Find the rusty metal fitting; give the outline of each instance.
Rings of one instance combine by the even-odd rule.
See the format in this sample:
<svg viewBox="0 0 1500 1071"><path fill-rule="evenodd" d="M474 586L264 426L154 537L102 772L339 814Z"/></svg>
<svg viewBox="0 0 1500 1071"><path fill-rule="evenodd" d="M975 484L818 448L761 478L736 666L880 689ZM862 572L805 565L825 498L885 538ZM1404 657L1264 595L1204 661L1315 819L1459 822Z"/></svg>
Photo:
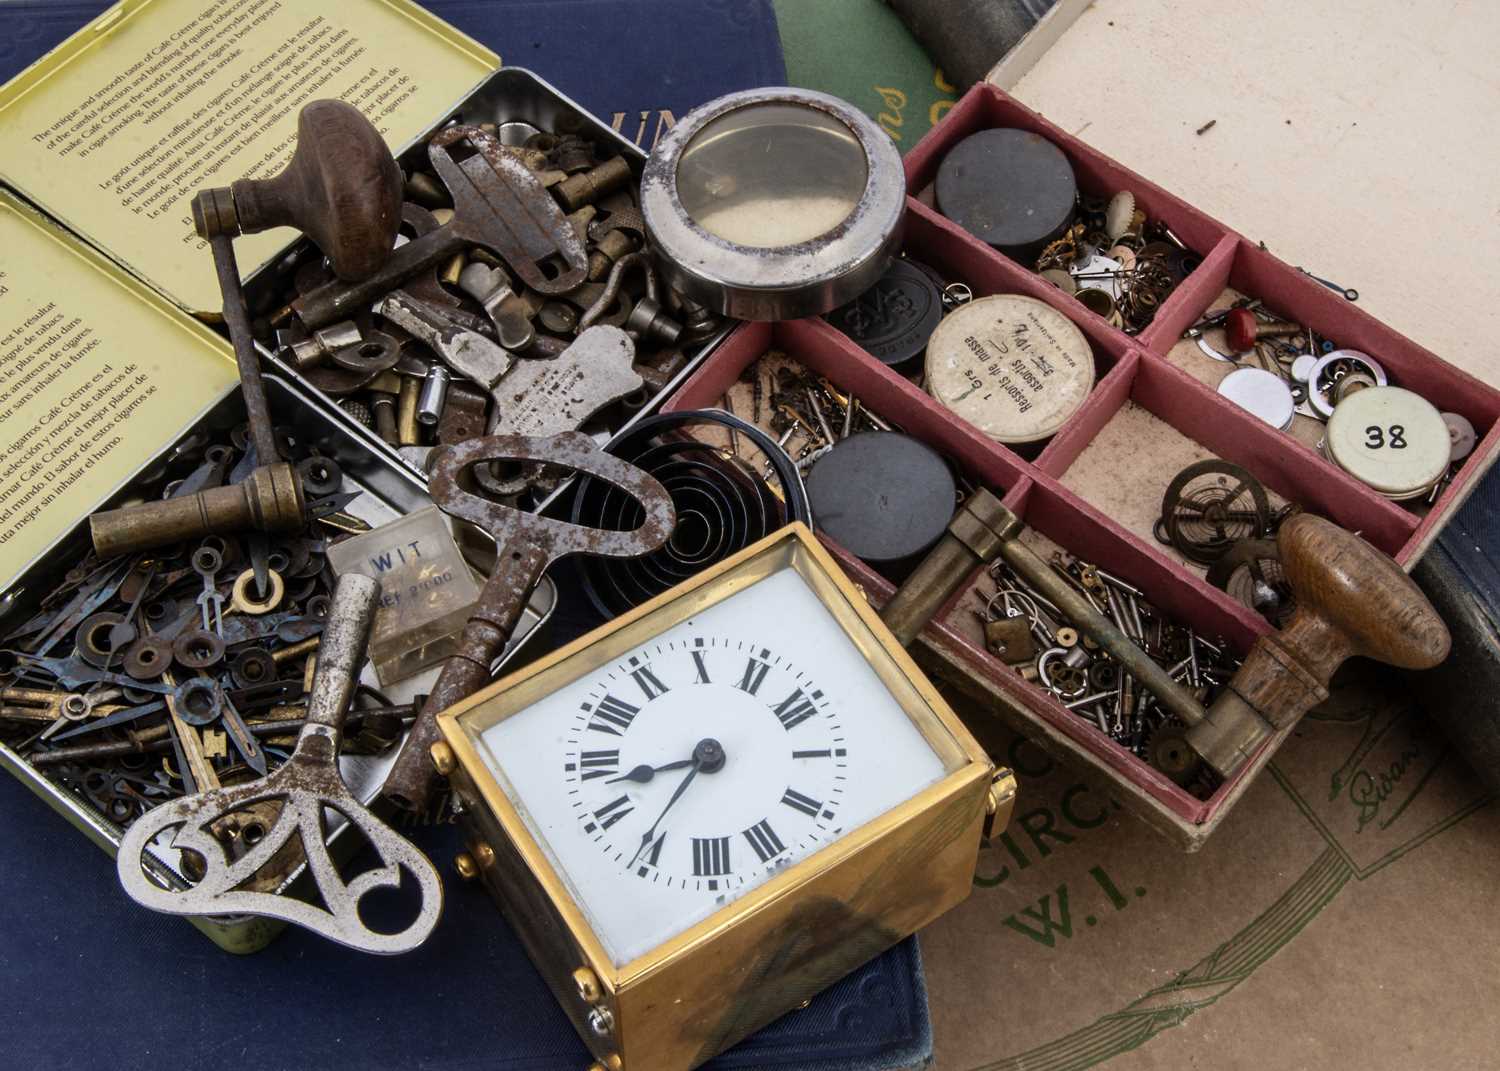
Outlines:
<svg viewBox="0 0 1500 1071"><path fill-rule="evenodd" d="M201 238L208 239L223 235L233 237L241 234L235 200L229 187L205 189L193 197L191 204L191 212L196 232Z"/></svg>
<svg viewBox="0 0 1500 1071"><path fill-rule="evenodd" d="M345 320L314 331L310 337L290 342L288 346L293 364L301 371L323 364L334 351L358 344L363 340L358 326L353 321Z"/></svg>
<svg viewBox="0 0 1500 1071"><path fill-rule="evenodd" d="M396 409L396 395L380 392L372 392L370 396L370 405L375 431L382 441L392 446L400 445Z"/></svg>
<svg viewBox="0 0 1500 1071"><path fill-rule="evenodd" d="M631 268L639 266L644 274L647 299L659 308L660 289L656 274L648 255L641 251L625 256L615 263L603 288L595 299L578 319L576 331L580 334L596 323L609 322L605 315L619 297L624 276ZM621 321L622 326L629 317L628 311Z"/></svg>
<svg viewBox="0 0 1500 1071"><path fill-rule="evenodd" d="M590 256L588 277L590 281L599 281L605 277L615 262L634 251L636 247L635 240L628 231L621 229L611 229L599 237Z"/></svg>
<svg viewBox="0 0 1500 1071"><path fill-rule="evenodd" d="M586 171L570 176L554 188L558 199L566 211L571 212L625 186L633 178L629 163L622 157L616 156Z"/></svg>
<svg viewBox="0 0 1500 1071"><path fill-rule="evenodd" d="M683 332L683 326L666 314L659 302L650 297L643 297L636 302L623 326L627 333L668 346L676 345Z"/></svg>

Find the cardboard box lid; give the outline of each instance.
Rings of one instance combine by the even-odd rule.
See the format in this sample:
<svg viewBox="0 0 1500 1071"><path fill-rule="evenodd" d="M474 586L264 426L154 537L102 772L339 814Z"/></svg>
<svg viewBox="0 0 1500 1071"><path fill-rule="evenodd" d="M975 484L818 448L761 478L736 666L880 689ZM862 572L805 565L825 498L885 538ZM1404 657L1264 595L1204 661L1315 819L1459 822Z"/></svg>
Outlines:
<svg viewBox="0 0 1500 1071"><path fill-rule="evenodd" d="M407 0L353 0L335 5L284 4L275 0L123 0L0 89L0 179L190 312L217 310L222 305L206 245L193 231L188 204L198 189L278 172L293 152L298 108L312 98L337 96L359 106L394 146L414 138L500 65L498 56ZM288 228L236 240L237 255L245 275L277 254L295 235Z"/></svg>
<svg viewBox="0 0 1500 1071"><path fill-rule="evenodd" d="M238 384L236 367L229 343L93 249L4 190L0 193L0 338L0 591L6 590L35 560Z"/></svg>

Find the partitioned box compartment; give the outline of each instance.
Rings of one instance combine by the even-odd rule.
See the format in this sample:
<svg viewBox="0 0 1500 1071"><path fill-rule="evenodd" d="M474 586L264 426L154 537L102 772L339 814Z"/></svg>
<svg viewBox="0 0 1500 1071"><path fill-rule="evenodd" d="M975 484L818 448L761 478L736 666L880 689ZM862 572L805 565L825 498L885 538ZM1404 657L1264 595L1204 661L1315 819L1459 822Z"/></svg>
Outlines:
<svg viewBox="0 0 1500 1071"><path fill-rule="evenodd" d="M1212 268L1207 259L1230 232L1224 225L1065 132L994 87L981 83L968 92L905 158L911 217L929 222L954 240L999 258L1010 260L937 211L931 191L942 159L959 142L978 131L994 128L1023 129L1044 137L1060 148L1073 167L1080 194L1106 197L1127 189L1149 219L1163 223L1184 246L1203 261L1180 282L1157 310L1149 327L1179 331L1187 324L1206 270ZM1093 313L1085 310L1075 320L1106 323ZM1029 273L1034 265L1024 263L1021 267Z"/></svg>
<svg viewBox="0 0 1500 1071"><path fill-rule="evenodd" d="M1309 452L1294 441L1153 355L1138 352L1110 391L1096 391L1071 427L1055 438L1038 461L1039 469L1143 539L1151 539L1163 505L1163 495L1175 475L1193 462L1216 458L1242 466L1265 486L1274 506L1290 502L1359 533L1386 553L1396 556L1417 529L1415 516ZM1203 571L1169 547L1164 550L1186 569Z"/></svg>
<svg viewBox="0 0 1500 1071"><path fill-rule="evenodd" d="M495 72L409 144L395 151L404 173L429 169L428 140L451 123L484 124L526 123L548 133L576 134L593 142L601 161L617 155L627 162L638 181L647 154L601 120L593 116L545 80L523 68L509 67ZM588 426L616 434L653 409L709 353L726 332L721 328L709 337L679 344L682 359L665 361L665 383L645 387L637 394L607 407L590 421ZM299 267L321 256L309 239L302 238L246 281L246 292L253 309L271 312ZM284 375L323 403L341 422L354 427L359 422L338 404L339 399L315 386L304 373L262 345L262 353ZM413 460L370 435L371 447L406 467L417 468ZM653 359L669 347L641 343L636 360ZM625 283L630 287L639 282L639 273L631 271ZM466 311L479 316L479 308L464 297ZM457 301L459 293L448 287L449 295ZM410 236L410 225L402 233Z"/></svg>
<svg viewBox="0 0 1500 1071"><path fill-rule="evenodd" d="M665 412L721 407L722 396L754 362L770 351L779 351L854 396L874 414L944 455L966 479L1004 490L1018 482L1030 468L1022 458L951 415L912 383L868 355L838 331L819 319L771 324L746 324L735 331L662 407ZM752 414L739 411L740 416L749 420Z"/></svg>
<svg viewBox="0 0 1500 1071"><path fill-rule="evenodd" d="M1181 787L1102 733L1089 716L1067 708L1062 700L1038 683L1029 682L985 648L981 616L996 584L984 569L939 613L922 638L922 660L936 675L983 703L1009 727L1034 739L1061 760L1104 779L1123 804L1152 825L1188 848L1198 847L1274 752L1274 739L1228 781L1206 780L1189 788ZM1266 626L1260 618L1181 569L1044 476L1027 480L1006 501L1029 526L1023 539L1045 559L1056 549L1084 559L1141 590L1168 621L1193 629L1202 639L1240 658Z"/></svg>
<svg viewBox="0 0 1500 1071"><path fill-rule="evenodd" d="M995 490L1032 530L1026 537L1046 557L1056 547L1095 564L1142 590L1166 617L1240 656L1271 627L1261 616L1207 582L1202 567L1188 562L1152 535L1167 484L1188 463L1215 457L1242 466L1264 484L1274 504L1291 503L1355 531L1409 569L1495 457L1500 441L1500 394L1379 323L1336 294L1168 192L1110 160L991 86L973 88L906 157L909 199L903 251L949 281L966 283L976 294L1022 294L1050 304L1078 325L1092 346L1099 378L1086 402L1040 450L1016 451L989 439L822 320L740 327L664 404L668 411L708 407L766 350L779 347L949 458L963 474ZM1311 441L1273 429L1214 391L1223 370L1176 341L1209 310L1232 301L1225 288L1264 299L1268 309L1382 361L1393 381L1474 422L1480 443L1430 509L1392 502L1322 458ZM1162 304L1150 325L1133 339L934 210L930 190L940 160L953 145L976 130L1004 126L1027 129L1054 141L1072 162L1082 191L1107 194L1123 188L1203 259ZM1067 761L1105 781L1114 798L1190 850L1201 845L1275 751L1285 733L1273 736L1232 780L1183 789L1113 741L1039 685L1030 683L985 648L980 611L994 585L986 571L978 570L926 629L915 648L930 671L988 704L995 715ZM892 582L835 544L831 549L877 605L890 598Z"/></svg>
<svg viewBox="0 0 1500 1071"><path fill-rule="evenodd" d="M1319 421L1299 415L1289 433L1274 432L1288 464L1306 470L1308 481L1351 482L1362 495L1390 504L1409 518L1411 531L1395 550L1380 544L1408 569L1420 556L1445 520L1477 485L1478 478L1492 464L1500 447L1500 392L1389 328L1331 289L1281 261L1248 239L1231 235L1213 257L1217 270L1211 286L1195 291L1200 300L1190 324L1226 308L1241 297L1260 300L1269 313L1311 329L1337 347L1366 353L1383 367L1391 383L1421 395L1441 411L1457 413L1472 423L1479 441L1430 507L1425 497L1395 504L1347 475L1315 449L1325 426ZM1212 390L1235 366L1206 355L1195 340L1151 326L1139 339L1149 352ZM1206 328L1203 341L1218 352L1228 352L1219 328Z"/></svg>

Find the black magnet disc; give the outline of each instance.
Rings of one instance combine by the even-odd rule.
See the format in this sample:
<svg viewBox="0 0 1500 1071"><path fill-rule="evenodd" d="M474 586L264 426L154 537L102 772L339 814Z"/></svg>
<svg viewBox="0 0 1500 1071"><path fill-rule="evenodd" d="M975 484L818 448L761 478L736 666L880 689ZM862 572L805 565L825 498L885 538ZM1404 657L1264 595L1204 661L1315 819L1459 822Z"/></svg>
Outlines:
<svg viewBox="0 0 1500 1071"><path fill-rule="evenodd" d="M897 258L874 285L852 301L827 314L826 319L881 362L898 368L920 356L942 316L942 291L928 271L912 262Z"/></svg>
<svg viewBox="0 0 1500 1071"><path fill-rule="evenodd" d="M955 145L940 163L934 188L938 210L978 238L1030 268L1046 244L1061 236L1075 216L1078 186L1071 164L1059 148L1041 136L1020 129L993 129L977 132Z"/></svg>
<svg viewBox="0 0 1500 1071"><path fill-rule="evenodd" d="M917 440L896 432L863 432L839 442L812 467L806 482L814 521L820 529L858 557L873 564L897 563L924 552L941 537L955 510L955 485L949 466L938 453Z"/></svg>

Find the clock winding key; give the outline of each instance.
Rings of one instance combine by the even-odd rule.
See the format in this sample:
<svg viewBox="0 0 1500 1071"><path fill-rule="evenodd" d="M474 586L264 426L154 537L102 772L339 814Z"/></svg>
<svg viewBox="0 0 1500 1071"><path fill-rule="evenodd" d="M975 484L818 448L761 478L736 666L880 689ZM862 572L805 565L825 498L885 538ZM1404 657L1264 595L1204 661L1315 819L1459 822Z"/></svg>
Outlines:
<svg viewBox="0 0 1500 1071"><path fill-rule="evenodd" d="M429 484L431 498L444 512L475 525L494 538L497 548L496 565L462 634L459 650L447 660L382 789L382 794L403 809L422 810L438 775L428 752L439 737L436 714L489 682L492 662L504 648L532 591L552 562L574 553L631 558L654 551L666 541L675 526L675 513L668 491L648 473L602 451L590 437L578 431L546 437L511 435L472 439L437 450ZM633 531L614 531L587 527L527 513L462 490L460 480L473 465L498 461L555 465L594 476L636 500L643 519Z"/></svg>

